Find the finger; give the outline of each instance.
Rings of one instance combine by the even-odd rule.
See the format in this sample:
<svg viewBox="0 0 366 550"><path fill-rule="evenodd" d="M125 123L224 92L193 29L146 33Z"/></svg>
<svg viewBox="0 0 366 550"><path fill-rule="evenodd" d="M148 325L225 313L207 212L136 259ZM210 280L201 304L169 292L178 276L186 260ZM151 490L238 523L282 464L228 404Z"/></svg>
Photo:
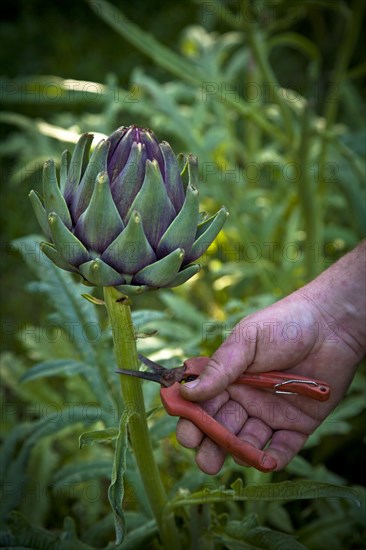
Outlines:
<svg viewBox="0 0 366 550"><path fill-rule="evenodd" d="M196 456L196 463L201 470L205 473L210 475L214 475L218 473L221 469L225 461L226 451L218 446L215 442L210 439L206 437L203 442Z"/></svg>
<svg viewBox="0 0 366 550"><path fill-rule="evenodd" d="M196 462L201 469L206 473L213 475L219 472L224 462L226 454L225 450L221 448L214 442L210 439L206 437L203 440L196 457ZM248 416L244 408L238 403L232 400L229 400L223 405L214 418L230 432L236 434L240 431Z"/></svg>
<svg viewBox="0 0 366 550"><path fill-rule="evenodd" d="M281 396L259 389L246 386L241 386L233 384L228 389L231 398L241 403L246 409L251 417L259 418L274 430L295 430L310 435L319 424L319 418L315 417L303 410L303 406L307 399L297 396Z"/></svg>
<svg viewBox="0 0 366 550"><path fill-rule="evenodd" d="M183 446L189 448L195 448L199 446L204 436L203 432L193 423L188 420L181 418L178 422L176 432L176 436L179 443ZM200 406L211 416L215 416L223 405L228 401L230 397L227 391L220 393L218 396L208 401L200 403Z"/></svg>
<svg viewBox="0 0 366 550"><path fill-rule="evenodd" d="M249 418L246 422L243 427L237 435L242 440L259 449L263 449L272 436L272 430L266 423L261 420L257 418ZM245 466L249 466L246 462L241 460L234 457L234 460L239 464Z"/></svg>
<svg viewBox="0 0 366 550"><path fill-rule="evenodd" d="M204 435L202 431L192 422L183 418L180 418L177 424L176 431L176 436L177 440L183 447L190 448L197 448L201 443L203 439Z"/></svg>
<svg viewBox="0 0 366 550"><path fill-rule="evenodd" d="M211 358L208 364L198 378L181 386L180 390L183 397L189 400L196 401L210 399L222 391L240 375L244 372L254 359L255 353L255 335L249 341L242 338L238 341L239 325L237 325L226 341L221 345Z"/></svg>
<svg viewBox="0 0 366 550"><path fill-rule="evenodd" d="M308 436L299 432L288 430L280 430L275 432L269 446L265 451L277 460L277 464L276 471L283 469L302 448L307 440Z"/></svg>

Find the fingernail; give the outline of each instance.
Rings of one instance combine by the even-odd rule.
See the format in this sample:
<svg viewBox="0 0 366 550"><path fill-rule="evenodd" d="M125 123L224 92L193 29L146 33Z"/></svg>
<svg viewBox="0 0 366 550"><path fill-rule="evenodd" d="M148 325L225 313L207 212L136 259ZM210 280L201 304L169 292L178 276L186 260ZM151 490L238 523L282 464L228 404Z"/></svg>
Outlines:
<svg viewBox="0 0 366 550"><path fill-rule="evenodd" d="M186 383L185 385L184 383L184 386L189 388L192 389L198 385L200 381L199 377L198 379L197 377L196 379Z"/></svg>

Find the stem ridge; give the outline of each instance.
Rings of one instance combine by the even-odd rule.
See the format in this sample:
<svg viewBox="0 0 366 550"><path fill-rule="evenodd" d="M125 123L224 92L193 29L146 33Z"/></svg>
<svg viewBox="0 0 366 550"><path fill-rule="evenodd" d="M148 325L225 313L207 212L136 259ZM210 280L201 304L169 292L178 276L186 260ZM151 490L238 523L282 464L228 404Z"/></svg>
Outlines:
<svg viewBox="0 0 366 550"><path fill-rule="evenodd" d="M178 548L178 535L173 517L163 518L163 511L167 502L167 498L155 460L147 422L141 382L138 378L122 375L120 378L121 388L125 409L124 414L128 413L128 427L131 444L142 481L145 490L154 516L156 520L164 549ZM135 332L133 327L129 300L112 287L104 287L104 298L106 307L111 325L117 365L121 369L138 370L138 361Z"/></svg>

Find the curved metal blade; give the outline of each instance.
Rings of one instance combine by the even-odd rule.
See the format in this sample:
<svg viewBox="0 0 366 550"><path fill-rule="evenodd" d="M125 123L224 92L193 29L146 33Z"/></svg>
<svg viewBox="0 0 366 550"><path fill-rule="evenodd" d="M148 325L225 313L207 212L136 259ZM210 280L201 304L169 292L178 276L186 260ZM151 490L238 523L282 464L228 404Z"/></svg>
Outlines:
<svg viewBox="0 0 366 550"><path fill-rule="evenodd" d="M169 369L167 369L158 363L153 361L141 354L138 354L138 359L145 365L150 368L153 372L157 372L162 373L167 370Z"/></svg>
<svg viewBox="0 0 366 550"><path fill-rule="evenodd" d="M115 371L115 372L119 374L124 374L156 382L161 383L162 383L161 379L161 375L157 373L153 373L145 371L137 371L129 369L119 369Z"/></svg>
<svg viewBox="0 0 366 550"><path fill-rule="evenodd" d="M146 371L139 371L127 369L120 369L116 370L116 373L121 374L125 374L160 383L163 387L170 387L176 382L181 382L185 369L184 365L178 368L168 369L140 354L138 356L140 361L152 370Z"/></svg>
<svg viewBox="0 0 366 550"><path fill-rule="evenodd" d="M144 356L141 354L138 355L139 360L151 369L152 373L156 374L158 378L148 378L154 380L159 379L160 384L165 387L169 387L176 382L181 382L183 378L186 368L184 365L176 368L168 369Z"/></svg>

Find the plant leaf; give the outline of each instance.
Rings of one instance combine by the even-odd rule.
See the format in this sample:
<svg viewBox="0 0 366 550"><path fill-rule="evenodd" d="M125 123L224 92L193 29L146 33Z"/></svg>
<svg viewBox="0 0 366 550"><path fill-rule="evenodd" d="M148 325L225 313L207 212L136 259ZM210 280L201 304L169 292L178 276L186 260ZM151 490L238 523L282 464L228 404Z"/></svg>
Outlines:
<svg viewBox="0 0 366 550"><path fill-rule="evenodd" d="M56 311L52 319L64 331L75 350L75 354L84 363L96 367L86 370L89 383L94 393L102 405L105 412L113 417L113 404L100 369L104 367L99 364L93 345L102 334L95 307L85 300L81 299L81 295L86 288L82 285L75 282L71 274L61 270L40 252L39 244L41 239L37 236L32 235L13 241L13 246L18 250L29 267L37 276L40 281L32 284L32 289L44 293L48 298L51 304Z"/></svg>
<svg viewBox="0 0 366 550"><path fill-rule="evenodd" d="M65 491L72 484L82 483L86 481L104 478L109 480L111 471L112 464L111 460L103 460L85 461L70 464L65 466L55 473L52 482L56 491L65 488Z"/></svg>
<svg viewBox="0 0 366 550"><path fill-rule="evenodd" d="M87 419L85 415L85 406L71 406L73 407L57 408L52 411L53 416L52 421L49 415L32 424L32 431L24 440L19 452L18 447L13 449L14 454L11 461L9 461L7 470L4 472L4 476L12 482L12 490L8 493L7 498L3 500L0 516L4 518L9 512L17 507L22 497L24 489L24 485L27 481L27 466L31 451L38 441L45 437L57 433L64 428L79 422L85 423Z"/></svg>
<svg viewBox="0 0 366 550"><path fill-rule="evenodd" d="M359 505L359 497L354 489L336 484L316 482L307 480L299 481L287 481L275 483L261 484L254 484L243 486L243 481L239 478L231 485L232 489L228 489L222 488L213 490L205 488L204 490L182 496L180 495L171 500L167 506L168 510L187 505L220 502L224 500L241 501L268 501L273 502L277 501L284 502L307 499L332 498L341 498L349 500Z"/></svg>
<svg viewBox="0 0 366 550"><path fill-rule="evenodd" d="M76 374L80 374L86 372L89 368L83 363L78 361L65 359L60 359L56 360L50 360L37 364L31 368L20 378L20 382L22 383L48 376L72 376Z"/></svg>
<svg viewBox="0 0 366 550"><path fill-rule="evenodd" d="M91 446L95 442L102 443L107 441L111 441L117 438L119 433L117 428L112 427L101 430L98 430L85 432L79 436L79 447L81 448L84 446Z"/></svg>
<svg viewBox="0 0 366 550"><path fill-rule="evenodd" d="M259 549L268 550L305 550L305 546L298 542L294 536L269 529L270 528L260 526L251 521L254 516L250 516L241 521L229 521L226 525L218 527L214 527L213 532L215 537L221 542L230 550L255 550Z"/></svg>
<svg viewBox="0 0 366 550"><path fill-rule="evenodd" d="M122 544L118 546L115 550L135 550L138 548L146 548L147 543L152 540L152 538L158 533L156 522L155 520L146 521L145 519L144 523L132 531L128 533L125 539Z"/></svg>
<svg viewBox="0 0 366 550"><path fill-rule="evenodd" d="M122 506L122 502L124 494L124 475L126 468L127 434L127 428L130 418L136 413L126 410L121 416L114 458L111 480L108 492L108 497L114 514L116 537L116 546L122 542L125 535L125 520Z"/></svg>
<svg viewBox="0 0 366 550"><path fill-rule="evenodd" d="M70 550L77 548L81 550L92 550L92 547L83 543L76 535L76 531L74 521L69 517L65 519L63 532L58 534L43 529L32 525L18 512L11 512L9 520L11 533L6 533L6 546L3 546L4 538L1 536L0 543L2 547L20 549L26 549L35 548L45 550L57 549Z"/></svg>

